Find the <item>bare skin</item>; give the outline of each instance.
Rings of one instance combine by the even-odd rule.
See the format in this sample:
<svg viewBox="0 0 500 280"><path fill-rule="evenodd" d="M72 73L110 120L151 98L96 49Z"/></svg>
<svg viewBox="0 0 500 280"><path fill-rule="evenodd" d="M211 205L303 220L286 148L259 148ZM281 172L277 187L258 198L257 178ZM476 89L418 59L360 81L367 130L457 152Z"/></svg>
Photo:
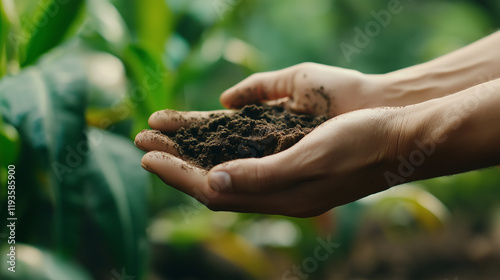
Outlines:
<svg viewBox="0 0 500 280"><path fill-rule="evenodd" d="M330 209L405 182L462 172L500 164L500 109L500 55L496 50L500 42L500 33L496 33L453 53L426 63L383 75L367 75L356 71L308 63L298 65L278 71L253 75L222 94L221 103L228 108L239 108L247 104L270 102L281 104L291 111L313 114L327 114L333 117L288 150L259 159L241 159L218 165L208 172L190 165L180 158L172 141L165 136L151 131L144 131L136 136L136 146L148 152L142 159L142 167L156 174L167 184L194 197L211 209L244 212L252 212L304 217L318 215ZM149 122L151 128L165 132L174 132L179 128L208 117L211 112L179 112L168 110L154 113ZM413 165L413 172L407 172L400 167L403 160ZM232 114L229 109L216 114ZM408 105L403 107L380 107Z"/></svg>

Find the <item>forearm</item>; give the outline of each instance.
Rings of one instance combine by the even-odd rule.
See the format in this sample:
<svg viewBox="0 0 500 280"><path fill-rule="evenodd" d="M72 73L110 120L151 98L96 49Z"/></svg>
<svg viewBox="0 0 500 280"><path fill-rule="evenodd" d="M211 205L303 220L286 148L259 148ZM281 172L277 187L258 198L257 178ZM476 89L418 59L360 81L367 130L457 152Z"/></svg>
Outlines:
<svg viewBox="0 0 500 280"><path fill-rule="evenodd" d="M409 125L405 126L407 138L402 140L404 149L400 149L396 165L405 160L411 164L414 163L414 172L408 176L409 181L459 173L500 164L500 78L465 90L456 94L410 106L401 109L404 114Z"/></svg>
<svg viewBox="0 0 500 280"><path fill-rule="evenodd" d="M379 106L397 106L413 104L435 98L441 97L461 91L470 87L493 79L500 78L500 52L498 52L498 46L500 46L500 31L491 35L454 52L425 63L403 69L383 75L377 75L373 76L379 81L379 97L380 102Z"/></svg>

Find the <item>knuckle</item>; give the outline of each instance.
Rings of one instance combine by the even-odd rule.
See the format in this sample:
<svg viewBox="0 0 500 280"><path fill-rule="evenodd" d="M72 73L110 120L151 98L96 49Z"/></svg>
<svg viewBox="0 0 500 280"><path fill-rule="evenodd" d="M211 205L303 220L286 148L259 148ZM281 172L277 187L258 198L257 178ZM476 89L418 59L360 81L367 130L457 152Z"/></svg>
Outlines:
<svg viewBox="0 0 500 280"><path fill-rule="evenodd" d="M317 64L312 62L304 62L297 65L298 70L299 69L302 70L307 70L311 68L313 68L317 66Z"/></svg>
<svg viewBox="0 0 500 280"><path fill-rule="evenodd" d="M301 114L313 114L314 112L312 106L310 106L307 103L303 102L303 98L301 96L289 104L289 107L293 112Z"/></svg>
<svg viewBox="0 0 500 280"><path fill-rule="evenodd" d="M260 72L256 73L255 73L251 75L250 75L248 79L251 80L259 80L263 78L265 74L266 73Z"/></svg>
<svg viewBox="0 0 500 280"><path fill-rule="evenodd" d="M306 68L312 66L310 65L314 65L314 63L310 62L303 62L299 64L298 63L299 68Z"/></svg>
<svg viewBox="0 0 500 280"><path fill-rule="evenodd" d="M235 179L235 189L251 193L263 193L269 191L269 188L275 187L275 175L274 168L268 164L262 163L262 159L254 158L250 159L238 160L226 163L224 167L228 170L230 170Z"/></svg>

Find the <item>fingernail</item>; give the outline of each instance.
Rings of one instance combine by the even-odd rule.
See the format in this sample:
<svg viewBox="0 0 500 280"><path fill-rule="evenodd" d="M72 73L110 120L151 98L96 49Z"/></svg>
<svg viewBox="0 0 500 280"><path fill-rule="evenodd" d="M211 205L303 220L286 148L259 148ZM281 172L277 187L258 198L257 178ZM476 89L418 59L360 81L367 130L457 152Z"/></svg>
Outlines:
<svg viewBox="0 0 500 280"><path fill-rule="evenodd" d="M141 167L147 171L153 173L155 172L147 165L141 162Z"/></svg>
<svg viewBox="0 0 500 280"><path fill-rule="evenodd" d="M209 185L214 191L221 192L226 192L231 190L231 179L229 174L225 172L214 172L209 175Z"/></svg>

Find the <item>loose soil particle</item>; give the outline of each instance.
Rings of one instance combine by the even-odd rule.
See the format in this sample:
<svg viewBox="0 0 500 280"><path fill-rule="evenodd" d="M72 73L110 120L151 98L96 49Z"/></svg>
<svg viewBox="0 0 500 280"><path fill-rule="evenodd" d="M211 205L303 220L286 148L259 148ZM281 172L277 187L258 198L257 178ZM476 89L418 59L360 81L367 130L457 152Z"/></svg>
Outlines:
<svg viewBox="0 0 500 280"><path fill-rule="evenodd" d="M320 124L328 119L324 116L315 117L310 115L300 115L288 112L281 107L275 107L264 105L251 105L245 107L232 116L214 114L210 120L193 124L187 128L181 128L174 134L167 135L178 145L178 150L183 158L195 165L204 169L209 170L214 166L227 161L243 158L262 157L283 151L296 143Z"/></svg>

